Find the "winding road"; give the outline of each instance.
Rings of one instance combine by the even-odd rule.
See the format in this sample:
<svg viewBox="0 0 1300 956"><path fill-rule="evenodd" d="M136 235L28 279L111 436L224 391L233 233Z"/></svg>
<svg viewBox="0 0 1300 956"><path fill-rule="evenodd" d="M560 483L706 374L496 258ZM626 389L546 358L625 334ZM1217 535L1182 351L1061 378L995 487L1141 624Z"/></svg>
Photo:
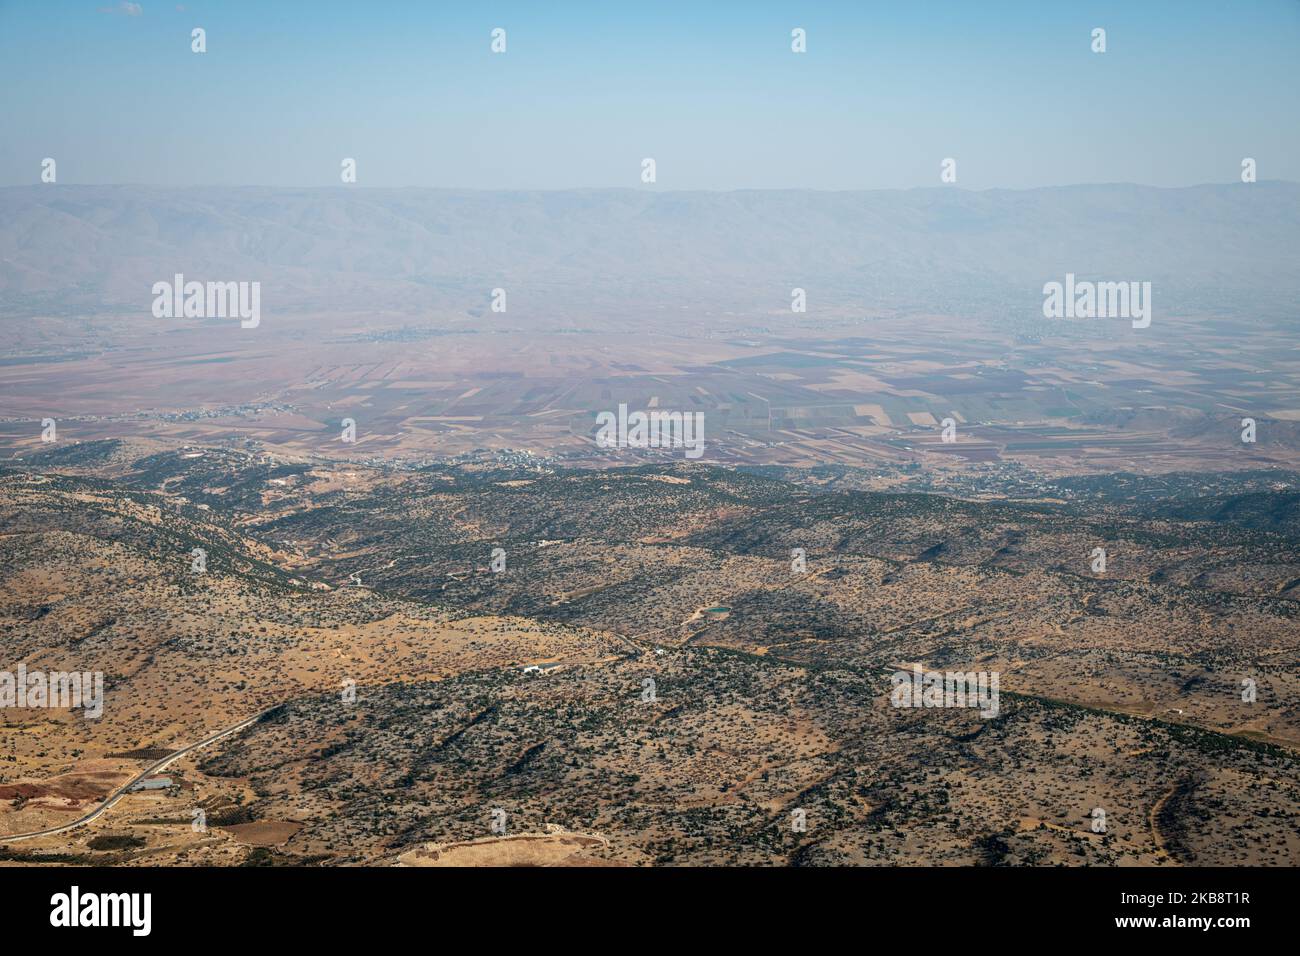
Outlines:
<svg viewBox="0 0 1300 956"><path fill-rule="evenodd" d="M62 825L41 830L9 835L0 835L0 844L8 843L66 832L94 821L114 805L139 782L161 771L182 757L194 751L249 727L282 705L276 704L263 710L198 742L177 750L146 768L137 775L111 793L95 810L76 820Z"/></svg>

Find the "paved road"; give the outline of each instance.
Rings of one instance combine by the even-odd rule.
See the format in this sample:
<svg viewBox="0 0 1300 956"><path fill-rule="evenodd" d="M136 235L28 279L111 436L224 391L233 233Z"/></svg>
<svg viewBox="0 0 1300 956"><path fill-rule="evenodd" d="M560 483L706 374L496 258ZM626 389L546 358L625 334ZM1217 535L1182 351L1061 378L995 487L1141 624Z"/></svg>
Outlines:
<svg viewBox="0 0 1300 956"><path fill-rule="evenodd" d="M205 739L176 751L151 765L116 790L92 812L70 823L42 830L10 835L0 835L0 844L13 842L66 832L92 822L113 806L135 785L148 777L160 772L180 758L193 751L245 729L281 705L274 705L236 724L219 731Z"/></svg>

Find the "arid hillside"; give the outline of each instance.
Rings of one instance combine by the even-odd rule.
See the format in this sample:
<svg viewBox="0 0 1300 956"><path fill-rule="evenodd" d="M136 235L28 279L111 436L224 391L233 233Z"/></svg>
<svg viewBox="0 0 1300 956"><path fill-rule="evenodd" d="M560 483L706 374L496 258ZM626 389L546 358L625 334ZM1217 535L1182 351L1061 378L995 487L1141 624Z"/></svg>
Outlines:
<svg viewBox="0 0 1300 956"><path fill-rule="evenodd" d="M684 864L1284 864L1299 851L1300 568L1291 475L1088 479L1036 500L856 490L848 473L735 471L680 463L595 471L503 461L384 468L211 447L108 441L63 446L0 472L0 670L103 672L103 716L62 709L0 708L0 839L77 822L171 753L237 728L156 771L168 783L124 795L83 827L0 845L3 860L153 864L399 863ZM994 706L898 706L894 672L926 671L997 675Z"/></svg>

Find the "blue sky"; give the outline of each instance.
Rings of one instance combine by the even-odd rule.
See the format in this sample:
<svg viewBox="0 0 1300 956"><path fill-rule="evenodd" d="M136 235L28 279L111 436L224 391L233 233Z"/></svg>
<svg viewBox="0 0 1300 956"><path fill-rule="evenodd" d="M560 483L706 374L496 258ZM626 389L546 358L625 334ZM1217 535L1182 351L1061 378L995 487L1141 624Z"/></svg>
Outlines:
<svg viewBox="0 0 1300 956"><path fill-rule="evenodd" d="M1125 181L1167 186L1236 181L1244 155L1257 159L1260 179L1300 179L1300 1L1216 3L709 3L362 3L230 2L142 3L134 16L117 0L81 2L0 0L0 184L38 182L42 157L54 157L63 183L338 185L342 157L356 158L360 185L495 188L638 187L641 158L656 158L659 189L809 188L856 189L938 186L941 159L955 157L960 187L983 188ZM506 28L508 52L495 56L488 48L493 27ZM790 53L790 29L807 29L808 53ZM206 29L208 53L191 53L190 30ZM1089 49L1094 26L1107 29L1107 53Z"/></svg>

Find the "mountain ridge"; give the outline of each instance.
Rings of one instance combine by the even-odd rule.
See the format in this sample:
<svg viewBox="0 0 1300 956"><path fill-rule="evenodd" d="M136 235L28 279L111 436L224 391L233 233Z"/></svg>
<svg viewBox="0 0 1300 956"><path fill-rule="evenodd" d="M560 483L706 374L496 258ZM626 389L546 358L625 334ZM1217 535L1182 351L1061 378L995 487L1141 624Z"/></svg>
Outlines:
<svg viewBox="0 0 1300 956"><path fill-rule="evenodd" d="M830 192L791 190L712 192L639 190L485 191L422 188L53 186L0 187L0 309L34 315L51 306L105 312L147 309L152 285L179 272L196 279L260 281L270 303L286 311L356 309L476 313L494 287L509 289L520 306L573 311L584 303L603 310L620 300L788 311L791 288L807 288L811 309L922 309L943 313L1039 313L1042 284L1065 277L1154 282L1158 309L1285 316L1300 282L1284 251L1300 244L1300 184L1279 181L1172 188L1089 184L1018 191L929 189Z"/></svg>

